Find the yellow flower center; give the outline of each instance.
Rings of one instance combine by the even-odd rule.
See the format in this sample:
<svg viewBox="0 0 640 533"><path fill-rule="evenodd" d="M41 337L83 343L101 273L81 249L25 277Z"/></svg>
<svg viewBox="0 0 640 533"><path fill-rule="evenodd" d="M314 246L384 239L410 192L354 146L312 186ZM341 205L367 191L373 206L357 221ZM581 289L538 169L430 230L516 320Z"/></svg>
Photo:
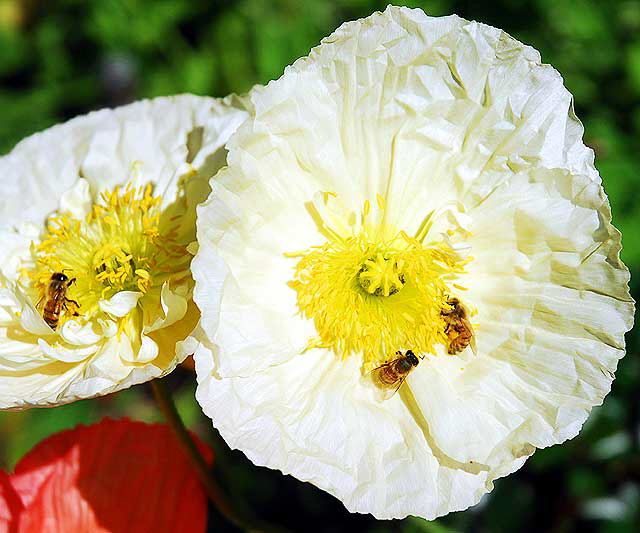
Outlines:
<svg viewBox="0 0 640 533"><path fill-rule="evenodd" d="M446 322L441 310L451 308L447 301L451 292L449 285L463 272L467 260L463 260L444 242L425 244L401 231L389 239L371 237L371 235L389 235L387 230L367 231L363 230L360 235L344 238L334 233L323 246L311 248L305 252L286 254L290 257L300 257L290 286L297 291L297 303L302 315L313 320L318 336L309 342L308 348L320 347L330 349L341 358L358 353L363 354L365 367L371 368L392 357L398 350L411 350L417 354L435 353L436 344L447 345Z"/></svg>
<svg viewBox="0 0 640 533"><path fill-rule="evenodd" d="M33 245L34 267L26 272L36 289L39 302L47 299L52 273L63 272L69 280L76 279L68 287L66 297L80 304L77 310L81 319L87 319L97 312L100 300L107 300L120 291L135 291L146 294L159 288L167 280L183 273L188 269L190 257L184 245L177 241L177 229L170 220L163 220L160 204L161 198L153 195L151 184L143 188L116 188L110 192L103 193L84 219L77 219L69 213L59 213L49 218L46 233L40 243ZM69 318L71 313L62 313L60 323Z"/></svg>

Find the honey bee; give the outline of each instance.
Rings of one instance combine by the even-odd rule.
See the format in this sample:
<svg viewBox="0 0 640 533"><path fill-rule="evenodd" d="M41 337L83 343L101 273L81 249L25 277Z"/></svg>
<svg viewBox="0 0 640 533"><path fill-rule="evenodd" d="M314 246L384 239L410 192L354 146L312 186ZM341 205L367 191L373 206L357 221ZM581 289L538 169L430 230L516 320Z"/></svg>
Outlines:
<svg viewBox="0 0 640 533"><path fill-rule="evenodd" d="M404 354L400 351L396 352L396 358L378 367L371 371L372 379L382 393L382 399L386 400L392 397L397 391L403 383L413 368L418 365L419 360L412 350L407 350Z"/></svg>
<svg viewBox="0 0 640 533"><path fill-rule="evenodd" d="M441 314L444 318L446 323L445 332L449 340L447 350L448 354L453 355L458 353L465 349L467 346L471 346L473 353L476 354L477 352L473 328L469 320L469 312L463 305L458 298L452 297L447 300L447 304L452 307L450 309L441 311Z"/></svg>
<svg viewBox="0 0 640 533"><path fill-rule="evenodd" d="M63 272L54 272L51 276L47 290L47 298L42 311L44 321L54 330L56 330L62 311L68 311L68 304L73 304L78 308L81 306L75 301L66 297L67 290L76 280L76 278L69 279ZM79 316L75 309L72 316Z"/></svg>

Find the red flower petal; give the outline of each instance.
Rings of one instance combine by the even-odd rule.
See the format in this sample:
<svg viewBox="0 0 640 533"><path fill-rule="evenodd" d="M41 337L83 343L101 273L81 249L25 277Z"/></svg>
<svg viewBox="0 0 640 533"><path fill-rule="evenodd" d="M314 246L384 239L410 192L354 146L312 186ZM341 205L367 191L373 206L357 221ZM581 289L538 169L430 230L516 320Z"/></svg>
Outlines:
<svg viewBox="0 0 640 533"><path fill-rule="evenodd" d="M206 497L195 472L170 429L163 425L149 425L128 420L105 420L98 424L86 427L82 426L55 435L41 442L19 462L10 480L24 508L20 513L19 527L15 531L21 533L63 532L67 533L94 532L199 532L205 530L207 507ZM213 453L198 441L200 450L210 462ZM2 525L3 508L0 502L0 529Z"/></svg>
<svg viewBox="0 0 640 533"><path fill-rule="evenodd" d="M0 533L14 533L16 530L19 516L23 506L18 495L15 491L11 483L10 477L4 471L0 471Z"/></svg>

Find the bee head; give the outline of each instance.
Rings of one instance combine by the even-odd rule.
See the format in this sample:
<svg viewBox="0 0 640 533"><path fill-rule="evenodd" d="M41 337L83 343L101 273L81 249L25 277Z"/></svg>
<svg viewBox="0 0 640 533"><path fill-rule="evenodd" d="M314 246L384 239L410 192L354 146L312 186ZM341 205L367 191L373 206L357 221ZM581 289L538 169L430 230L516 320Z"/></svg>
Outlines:
<svg viewBox="0 0 640 533"><path fill-rule="evenodd" d="M64 273L60 272L56 272L52 274L51 279L56 281L65 282L69 279Z"/></svg>
<svg viewBox="0 0 640 533"><path fill-rule="evenodd" d="M412 350L407 350L406 355L407 361L411 363L411 365L416 366L418 365L419 361L415 354L414 354Z"/></svg>

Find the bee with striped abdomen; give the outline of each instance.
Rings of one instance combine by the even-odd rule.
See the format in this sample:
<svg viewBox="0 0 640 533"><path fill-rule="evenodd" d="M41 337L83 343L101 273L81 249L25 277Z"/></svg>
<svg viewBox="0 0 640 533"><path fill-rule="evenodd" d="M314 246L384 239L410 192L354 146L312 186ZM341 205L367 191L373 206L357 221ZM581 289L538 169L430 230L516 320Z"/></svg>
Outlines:
<svg viewBox="0 0 640 533"><path fill-rule="evenodd" d="M394 395L403 383L413 368L418 365L419 360L412 350L407 350L404 354L400 351L396 351L396 358L374 369L371 373L372 380L382 392L382 399L389 399Z"/></svg>
<svg viewBox="0 0 640 533"><path fill-rule="evenodd" d="M57 328L62 312L68 310L68 304L73 304L77 308L81 306L75 301L67 298L67 290L76 280L76 278L69 279L63 272L54 272L51 276L47 289L47 299L44 305L42 313L44 321L54 330ZM74 311L72 316L78 316L78 312Z"/></svg>
<svg viewBox="0 0 640 533"><path fill-rule="evenodd" d="M454 355L462 351L469 345L475 355L477 353L473 328L469 320L469 313L465 306L462 304L458 298L452 297L447 300L447 304L451 308L442 310L441 314L444 318L446 325L444 332L447 336L449 341L447 351L449 355Z"/></svg>

